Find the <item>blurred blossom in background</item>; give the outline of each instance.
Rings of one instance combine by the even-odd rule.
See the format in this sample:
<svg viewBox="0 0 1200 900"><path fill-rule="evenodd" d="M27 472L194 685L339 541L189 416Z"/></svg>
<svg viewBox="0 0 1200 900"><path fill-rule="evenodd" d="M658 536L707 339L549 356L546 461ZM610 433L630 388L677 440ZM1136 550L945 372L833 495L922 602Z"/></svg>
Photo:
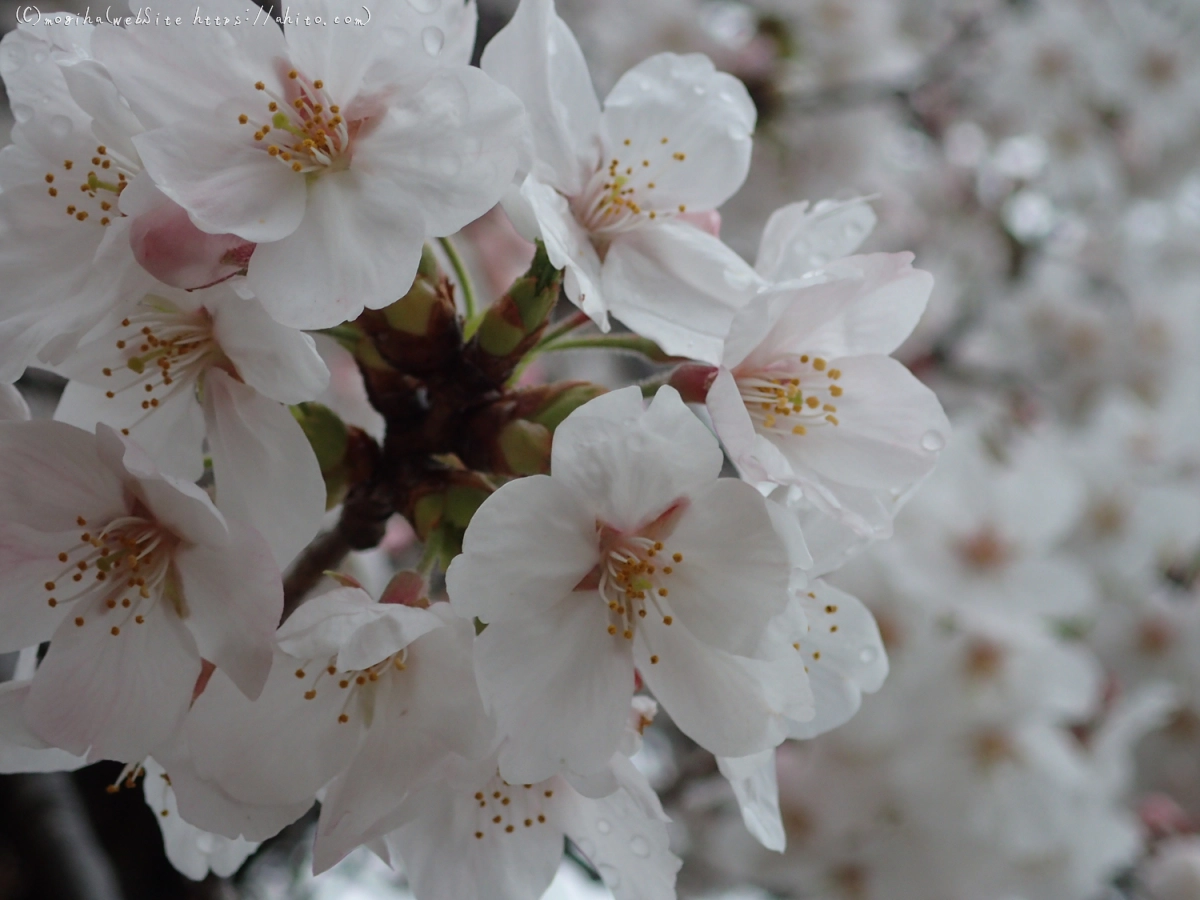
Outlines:
<svg viewBox="0 0 1200 900"><path fill-rule="evenodd" d="M955 428L938 467L896 519L893 539L870 546L831 577L874 612L891 663L887 682L848 724L813 740L784 743L776 762L786 850L767 851L748 834L732 790L709 755L667 725L649 728L635 762L664 800L674 850L682 859L679 896L731 900L1200 900L1200 149L1200 1L1180 0L559 0L559 12L579 38L601 97L627 68L660 51L704 53L745 83L759 113L750 177L722 210L721 238L752 260L765 218L786 202L869 198L879 221L863 252L911 250L936 281L926 315L897 356L937 393ZM305 856L307 820L267 844L232 878L189 883L172 875L139 803L103 794L114 766L75 775L128 897L408 898L403 879L362 848L333 870L313 879ZM498 293L524 269L531 252L499 215L472 224L464 242L477 278ZM616 386L644 373L634 363L582 350L539 361L526 378L583 378ZM34 897L22 848L18 796L9 788L0 821L0 899ZM348 569L376 595L397 567L412 564L411 534L398 532ZM586 900L610 895L583 866L567 859L547 898ZM19 384L38 418L50 414L60 383L34 372ZM481 47L516 5L481 1ZM333 363L333 392L355 390ZM16 12L6 1L2 21L11 28ZM373 414L358 396L364 430Z"/></svg>

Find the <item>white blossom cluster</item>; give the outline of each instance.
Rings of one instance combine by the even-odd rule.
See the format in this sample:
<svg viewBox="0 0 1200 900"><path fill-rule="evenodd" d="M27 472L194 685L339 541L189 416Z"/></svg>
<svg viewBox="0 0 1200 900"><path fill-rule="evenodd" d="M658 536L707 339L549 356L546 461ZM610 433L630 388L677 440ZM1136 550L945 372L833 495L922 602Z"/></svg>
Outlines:
<svg viewBox="0 0 1200 900"><path fill-rule="evenodd" d="M181 0L160 8L179 23L24 24L0 42L0 67L17 124L0 158L0 364L5 416L0 436L0 651L20 653L16 677L0 686L0 770L36 773L111 759L126 764L116 788L141 781L172 861L189 877L232 873L260 844L320 804L311 861L322 872L362 846L401 870L418 900L535 899L551 884L567 841L617 898L673 898L682 861L642 749L643 735L671 733L699 748L727 779L751 835L778 852L785 836L776 784L775 749L843 725L884 681L889 662L875 618L856 597L825 579L861 549L892 534L892 520L950 441L950 425L934 392L892 356L924 315L934 280L905 253L858 253L876 221L866 198L783 205L769 214L753 266L720 239L720 209L748 177L758 111L745 85L700 53L657 52L635 62L600 100L578 42L549 0L525 0L472 67L477 10L459 0L390 0L363 25L329 25L359 12L341 0L307 0L303 11L324 23L211 24ZM319 566L326 509L344 500L340 524L359 514L360 482L339 493L308 405L321 400L352 421L344 393L367 394L387 424L378 444L360 431L364 457L426 543L420 563L372 591L343 573L301 605L285 598L283 573ZM531 276L481 312L453 244L444 242L463 305L439 331L415 316L432 248L500 204L513 230L532 241L577 313L559 319L542 344ZM558 413L493 428L473 414L498 398L530 403L539 388L486 381L501 359L557 350L585 323L598 331L580 345L636 348L671 367L654 380L582 398L554 385ZM1008 622L1000 610L1034 568L963 620L1032 656L1051 643L1036 621ZM52 421L31 418L13 384L31 366L68 379ZM1072 690L1037 705L1031 727L1054 728L1082 704ZM456 454L424 441L453 414L466 432ZM353 343L358 370L345 371L313 335ZM420 369L445 350L433 335L450 335L461 361ZM212 0L203 17L241 17L235 0ZM1021 508L1002 527L1024 528Z"/></svg>

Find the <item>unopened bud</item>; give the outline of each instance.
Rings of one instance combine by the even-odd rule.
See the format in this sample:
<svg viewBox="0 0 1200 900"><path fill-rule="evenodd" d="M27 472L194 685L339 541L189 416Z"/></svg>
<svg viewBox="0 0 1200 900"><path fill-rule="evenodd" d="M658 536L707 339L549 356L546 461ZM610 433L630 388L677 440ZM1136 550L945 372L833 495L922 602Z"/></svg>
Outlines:
<svg viewBox="0 0 1200 900"><path fill-rule="evenodd" d="M552 436L551 431L545 426L536 422L520 419L509 422L501 431L496 439L508 469L515 474L522 475L538 474L548 472L550 463Z"/></svg>
<svg viewBox="0 0 1200 900"><path fill-rule="evenodd" d="M290 408L314 452L326 486L326 509L332 508L342 501L351 485L363 479L372 469L379 450L373 439L359 429L346 426L332 410L319 403L305 402Z"/></svg>
<svg viewBox="0 0 1200 900"><path fill-rule="evenodd" d="M711 387L719 371L716 367L699 364L684 364L675 369L670 376L668 384L677 390L684 401L690 403L704 403Z"/></svg>
<svg viewBox="0 0 1200 900"><path fill-rule="evenodd" d="M420 573L413 570L401 570L395 574L381 595L380 602L422 608L426 608L430 605L428 580Z"/></svg>

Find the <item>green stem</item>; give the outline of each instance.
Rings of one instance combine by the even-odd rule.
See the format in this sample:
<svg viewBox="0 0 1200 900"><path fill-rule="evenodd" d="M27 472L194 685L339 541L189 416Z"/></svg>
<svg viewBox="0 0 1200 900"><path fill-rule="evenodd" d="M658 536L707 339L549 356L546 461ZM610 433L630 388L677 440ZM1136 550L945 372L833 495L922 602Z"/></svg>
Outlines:
<svg viewBox="0 0 1200 900"><path fill-rule="evenodd" d="M662 364L682 361L668 355L651 340L632 334L599 334L540 344L540 352L553 352L576 349L593 349L622 350L643 355L653 362Z"/></svg>
<svg viewBox="0 0 1200 900"><path fill-rule="evenodd" d="M576 311L545 331L536 348L540 348L555 341L574 330L590 322L590 317L582 311Z"/></svg>
<svg viewBox="0 0 1200 900"><path fill-rule="evenodd" d="M474 288L463 261L456 248L449 238L443 237L436 239L446 254L453 269L462 291L465 311L464 318L469 322L476 317L477 306Z"/></svg>

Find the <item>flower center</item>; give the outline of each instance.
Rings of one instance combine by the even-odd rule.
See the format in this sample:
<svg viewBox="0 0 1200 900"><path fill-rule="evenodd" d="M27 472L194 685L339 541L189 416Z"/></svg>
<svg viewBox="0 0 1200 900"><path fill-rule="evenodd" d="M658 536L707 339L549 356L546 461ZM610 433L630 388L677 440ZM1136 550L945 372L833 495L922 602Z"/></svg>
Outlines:
<svg viewBox="0 0 1200 900"><path fill-rule="evenodd" d="M597 169L581 193L570 199L571 209L577 220L593 237L603 240L652 220L671 217L687 211L685 204L670 207L655 198L657 183L668 170L687 159L684 152L668 152L669 138L663 137L657 150L634 156L629 155L630 139L623 140L623 149L613 152L607 165Z"/></svg>
<svg viewBox="0 0 1200 900"><path fill-rule="evenodd" d="M512 786L495 774L487 784L473 794L477 806L475 838L481 841L488 834L506 835L514 833L518 828L527 829L546 824L547 820L546 808L557 790L562 790L559 779L553 778L535 785Z"/></svg>
<svg viewBox="0 0 1200 900"><path fill-rule="evenodd" d="M310 80L294 69L287 72L284 91L278 94L261 81L255 84L255 88L267 96L266 121L259 124L244 112L237 118L240 124L254 127L253 140L257 146L297 173L316 174L329 169L342 169L349 165L351 143L360 123L347 122L341 114L341 108L330 100L321 79Z"/></svg>
<svg viewBox="0 0 1200 900"><path fill-rule="evenodd" d="M52 171L44 174L48 195L53 198L60 197L60 189L66 193L62 198L67 214L80 222L88 222L105 226L124 215L116 208L118 198L128 183L128 179L141 170L138 166L114 156L105 145L97 145L85 178L73 185L71 179L78 179L81 166L77 167L76 161L71 159L64 160L59 173Z"/></svg>
<svg viewBox="0 0 1200 900"><path fill-rule="evenodd" d="M843 395L843 388L837 382L842 373L839 369L829 367L825 359L804 354L787 361L786 365L735 375L739 390L757 430L765 433L781 435L804 435L813 427L839 426L837 399Z"/></svg>
<svg viewBox="0 0 1200 900"><path fill-rule="evenodd" d="M961 559L970 567L980 572L989 572L1001 568L1011 559L1010 548L993 527L987 524L977 532L958 542L957 550Z"/></svg>
<svg viewBox="0 0 1200 900"><path fill-rule="evenodd" d="M106 610L112 612L112 621L105 620L112 635L117 636L130 617L136 625L144 624L146 614L162 595L171 567L171 558L177 539L154 520L135 514L115 518L96 531L82 531L78 543L59 553L58 560L64 567L44 585L48 606L55 607L100 593L104 594ZM74 621L77 627L85 626L85 617L77 616ZM81 515L76 521L81 528L87 528L87 522ZM186 612L181 608L176 610L183 616Z"/></svg>
<svg viewBox="0 0 1200 900"><path fill-rule="evenodd" d="M113 388L105 392L108 400L132 391L143 397L140 403L143 413L130 427L138 424L165 401L181 391L192 390L205 369L222 362L223 355L214 337L211 317L204 308L193 312L180 312L172 307L144 304L145 310L122 320L115 346L121 361L115 368L107 366L100 370L105 379L114 379ZM128 435L129 428L121 430Z"/></svg>

